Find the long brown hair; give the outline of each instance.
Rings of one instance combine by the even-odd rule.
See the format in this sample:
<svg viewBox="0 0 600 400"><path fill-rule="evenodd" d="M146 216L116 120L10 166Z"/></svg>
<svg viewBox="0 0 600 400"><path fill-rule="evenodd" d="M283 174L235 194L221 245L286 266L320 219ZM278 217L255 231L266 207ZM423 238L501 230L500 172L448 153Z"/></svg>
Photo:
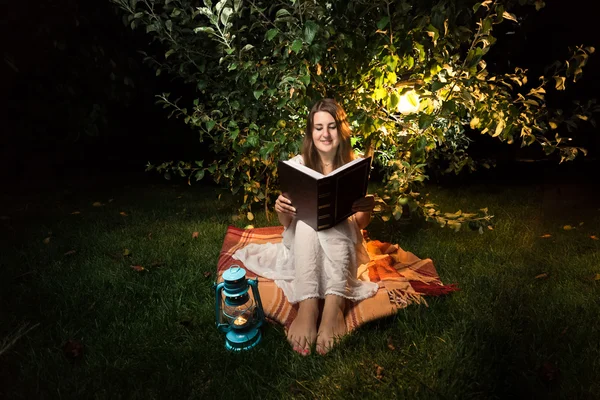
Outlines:
<svg viewBox="0 0 600 400"><path fill-rule="evenodd" d="M329 113L335 119L338 134L339 146L333 161L333 169L338 168L354 159L354 154L352 149L350 140L351 132L346 113L340 105L333 99L321 99L312 108L308 116L306 129L303 144L302 154L305 165L314 170L323 173L323 166L317 150L314 145L313 139L314 115L318 112L324 111Z"/></svg>

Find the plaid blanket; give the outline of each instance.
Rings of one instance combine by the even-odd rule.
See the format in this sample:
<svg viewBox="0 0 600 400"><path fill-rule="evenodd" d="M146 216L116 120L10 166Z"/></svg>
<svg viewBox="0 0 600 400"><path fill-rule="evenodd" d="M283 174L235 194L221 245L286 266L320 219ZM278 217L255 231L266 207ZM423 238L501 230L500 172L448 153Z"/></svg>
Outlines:
<svg viewBox="0 0 600 400"><path fill-rule="evenodd" d="M346 322L348 333L364 323L396 313L400 309L414 303L427 305L423 296L439 296L459 290L455 285L442 285L431 259L420 259L413 254L402 250L398 245L367 239L367 248L371 261L358 267L359 279L369 280L379 284L379 289L375 296L355 303L348 301L346 305ZM221 274L234 264L246 267L239 261L232 258L235 251L251 243L276 243L282 240L283 226L249 229L242 229L230 226L227 231L217 264L218 281L222 281ZM264 310L267 318L278 322L288 328L296 316L298 305L291 305L286 299L282 290L278 288L272 280L261 277L247 270L247 277L258 279L258 286Z"/></svg>

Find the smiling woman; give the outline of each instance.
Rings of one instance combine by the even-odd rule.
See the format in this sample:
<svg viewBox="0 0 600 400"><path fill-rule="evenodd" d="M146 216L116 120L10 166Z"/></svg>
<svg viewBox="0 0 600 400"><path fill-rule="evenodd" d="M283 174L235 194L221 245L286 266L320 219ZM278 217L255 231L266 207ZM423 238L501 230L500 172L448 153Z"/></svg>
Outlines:
<svg viewBox="0 0 600 400"><path fill-rule="evenodd" d="M296 352L306 356L310 353L312 345L316 343L316 350L322 354L328 352L337 340L347 332L343 310L346 300L357 301L373 296L377 291L377 285L371 282L358 281L357 276L357 266L369 259L361 232L369 223L374 204L373 196L362 197L353 203L355 214L331 228L317 231L296 218L296 210L290 199L280 194L275 204L275 210L282 225L286 228L281 243L264 245L252 244L237 251L233 257L241 260L247 268L259 275L272 279L282 289L289 303L298 303L298 314L290 326L287 334L288 340ZM334 99L322 99L314 105L308 117L302 154L291 159L325 175L351 161L354 157L350 141L351 132L345 112ZM319 299L324 299L323 309L319 309Z"/></svg>

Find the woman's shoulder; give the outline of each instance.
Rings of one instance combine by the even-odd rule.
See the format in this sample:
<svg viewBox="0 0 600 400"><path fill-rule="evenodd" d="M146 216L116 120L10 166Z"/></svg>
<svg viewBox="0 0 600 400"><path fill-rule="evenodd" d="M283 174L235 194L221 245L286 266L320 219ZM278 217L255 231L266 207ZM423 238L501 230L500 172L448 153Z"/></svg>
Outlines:
<svg viewBox="0 0 600 400"><path fill-rule="evenodd" d="M303 158L301 154L299 154L289 160L290 161L298 163L305 166Z"/></svg>

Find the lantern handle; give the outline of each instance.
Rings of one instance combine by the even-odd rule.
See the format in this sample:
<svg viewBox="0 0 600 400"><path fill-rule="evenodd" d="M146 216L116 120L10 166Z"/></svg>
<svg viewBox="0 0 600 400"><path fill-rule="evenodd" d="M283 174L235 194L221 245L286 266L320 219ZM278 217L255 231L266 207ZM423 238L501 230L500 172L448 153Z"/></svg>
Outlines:
<svg viewBox="0 0 600 400"><path fill-rule="evenodd" d="M221 293L226 283L222 282L214 285L215 289L215 319L216 325L218 330L222 332L227 332L228 324L220 323L220 317L221 313L220 306Z"/></svg>
<svg viewBox="0 0 600 400"><path fill-rule="evenodd" d="M258 279L248 279L248 284L251 286L253 295L256 302L258 306L257 311L259 317L258 320L257 328L261 326L265 320L265 316L260 295L258 288Z"/></svg>

